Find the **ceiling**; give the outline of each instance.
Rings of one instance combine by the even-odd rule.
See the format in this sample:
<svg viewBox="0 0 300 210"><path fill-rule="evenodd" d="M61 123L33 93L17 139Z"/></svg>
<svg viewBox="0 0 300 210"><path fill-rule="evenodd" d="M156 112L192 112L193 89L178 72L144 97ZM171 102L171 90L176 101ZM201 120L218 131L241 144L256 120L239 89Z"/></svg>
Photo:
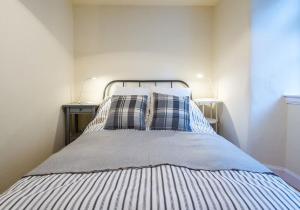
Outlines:
<svg viewBox="0 0 300 210"><path fill-rule="evenodd" d="M211 6L216 5L216 3L220 0L72 0L73 4L78 5L156 5L185 6Z"/></svg>

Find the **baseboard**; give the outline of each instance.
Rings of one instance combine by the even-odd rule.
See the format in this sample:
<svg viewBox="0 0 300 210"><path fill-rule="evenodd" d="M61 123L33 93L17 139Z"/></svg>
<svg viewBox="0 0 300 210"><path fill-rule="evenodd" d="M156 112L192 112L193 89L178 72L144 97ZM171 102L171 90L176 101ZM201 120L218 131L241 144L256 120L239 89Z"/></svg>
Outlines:
<svg viewBox="0 0 300 210"><path fill-rule="evenodd" d="M266 164L267 167L271 170L277 175L279 176L285 181L299 191L300 191L300 176L292 171L283 167L271 165Z"/></svg>

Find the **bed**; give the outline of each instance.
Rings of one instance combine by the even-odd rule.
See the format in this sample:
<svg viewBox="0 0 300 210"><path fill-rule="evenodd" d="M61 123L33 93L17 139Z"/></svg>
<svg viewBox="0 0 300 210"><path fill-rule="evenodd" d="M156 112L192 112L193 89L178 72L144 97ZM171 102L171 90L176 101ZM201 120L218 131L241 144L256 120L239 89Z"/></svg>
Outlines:
<svg viewBox="0 0 300 210"><path fill-rule="evenodd" d="M141 209L247 209L300 209L300 193L290 186L266 167L243 152L227 140L215 133L198 110L193 107L189 110L193 124L190 132L186 132L170 130L137 130L131 129L105 130L105 122L112 103L110 97L104 97L105 99L99 108L97 116L89 125L83 134L75 141L60 151L54 154L42 164L27 174L0 196L0 209ZM175 84L182 82L176 80L160 81L156 80L146 81L122 81L121 85L130 82L138 82L139 85L150 82L156 84L160 82ZM106 87L104 94L108 91Z"/></svg>

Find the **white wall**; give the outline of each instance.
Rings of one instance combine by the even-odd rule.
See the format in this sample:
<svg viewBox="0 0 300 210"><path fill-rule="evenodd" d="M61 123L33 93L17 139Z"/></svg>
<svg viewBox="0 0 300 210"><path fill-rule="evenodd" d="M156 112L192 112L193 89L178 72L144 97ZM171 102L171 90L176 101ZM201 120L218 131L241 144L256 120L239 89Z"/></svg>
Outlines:
<svg viewBox="0 0 300 210"><path fill-rule="evenodd" d="M75 54L76 58L75 62L76 68L75 75L76 93L77 97L83 80L92 77L97 77L101 84L98 90L101 94L104 86L108 81L115 79L181 79L191 84L194 91L194 97L205 96L211 96L211 91L209 82L211 70L212 54L212 7L201 7L137 6L77 6L74 8L75 18ZM200 80L195 77L199 73L205 74L205 79Z"/></svg>
<svg viewBox="0 0 300 210"><path fill-rule="evenodd" d="M72 74L73 68L72 9L68 1L54 0L2 0L0 10L0 69L1 73L0 80L0 165L0 192L38 164L63 145L64 133L63 115L60 108L63 103L70 102L71 96Z"/></svg>
<svg viewBox="0 0 300 210"><path fill-rule="evenodd" d="M228 139L246 151L248 143L248 127L250 103L250 79L249 81L250 70L250 0L222 0L214 9L214 67L213 71L215 88L215 96L220 98L224 103L220 118L221 122L221 134Z"/></svg>
<svg viewBox="0 0 300 210"><path fill-rule="evenodd" d="M285 158L286 162L286 168L287 168L300 176L300 151L299 153L300 147L300 104L296 105L289 104L288 106L287 117L287 133L286 154Z"/></svg>
<svg viewBox="0 0 300 210"><path fill-rule="evenodd" d="M292 94L299 94L300 90L300 2L296 0L242 0L221 0L214 10L214 73L215 95L224 101L223 111L221 115L221 134L263 163L287 168L298 173L299 159L295 151L298 145L295 139L294 127L289 123L286 127L286 105L282 98L285 93Z"/></svg>
<svg viewBox="0 0 300 210"><path fill-rule="evenodd" d="M253 0L252 7L252 53L251 76L251 112L249 134L249 152L262 162L274 165L284 166L286 141L286 105L282 97L286 93L300 93L300 0Z"/></svg>

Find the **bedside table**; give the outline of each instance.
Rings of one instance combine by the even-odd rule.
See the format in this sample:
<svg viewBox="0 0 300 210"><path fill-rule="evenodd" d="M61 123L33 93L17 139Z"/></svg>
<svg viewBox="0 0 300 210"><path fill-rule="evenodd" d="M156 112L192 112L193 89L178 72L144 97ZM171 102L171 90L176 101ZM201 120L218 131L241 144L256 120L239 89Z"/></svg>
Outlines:
<svg viewBox="0 0 300 210"><path fill-rule="evenodd" d="M216 132L218 133L218 125L219 121L218 116L218 105L222 103L220 100L211 98L202 98L198 99L195 99L193 100L196 104L199 107L209 123L214 127ZM207 106L208 108L209 114L207 114Z"/></svg>
<svg viewBox="0 0 300 210"><path fill-rule="evenodd" d="M99 105L95 104L87 104L69 103L71 104L66 104L62 106L63 110L65 114L65 145L67 145L73 141L83 133L80 130L79 132L78 121L78 115L87 114L88 114L92 115L92 119L95 117L97 109ZM72 133L71 130L71 119L72 115L74 115L75 127L75 133Z"/></svg>

